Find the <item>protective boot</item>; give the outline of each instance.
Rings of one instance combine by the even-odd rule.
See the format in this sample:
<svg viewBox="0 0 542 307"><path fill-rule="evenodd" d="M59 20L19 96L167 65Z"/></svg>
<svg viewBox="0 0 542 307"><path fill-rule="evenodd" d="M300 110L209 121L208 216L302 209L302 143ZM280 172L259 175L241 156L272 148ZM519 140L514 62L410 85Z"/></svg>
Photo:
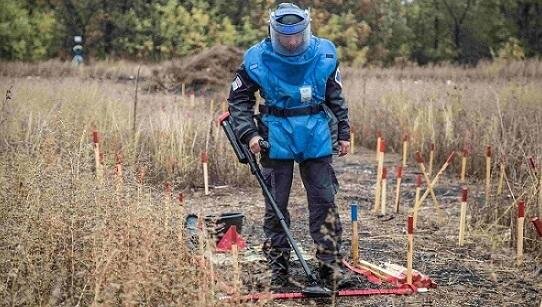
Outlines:
<svg viewBox="0 0 542 307"><path fill-rule="evenodd" d="M279 289L290 285L288 272L289 268L289 263L290 253L289 251L264 247L264 253L267 259L268 264L271 270L271 289Z"/></svg>
<svg viewBox="0 0 542 307"><path fill-rule="evenodd" d="M355 282L355 277L345 268L342 265L339 261L333 261L331 262L321 262L319 266L319 274L320 278L325 284L329 288L333 290L337 290L352 286Z"/></svg>

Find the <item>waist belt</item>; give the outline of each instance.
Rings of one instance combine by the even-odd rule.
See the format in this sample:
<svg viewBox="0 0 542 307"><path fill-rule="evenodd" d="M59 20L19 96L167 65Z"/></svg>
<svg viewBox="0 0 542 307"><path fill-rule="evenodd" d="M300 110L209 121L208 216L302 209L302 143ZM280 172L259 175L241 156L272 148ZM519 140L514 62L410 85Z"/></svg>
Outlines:
<svg viewBox="0 0 542 307"><path fill-rule="evenodd" d="M298 108L288 109L284 109L271 106L263 105L259 105L259 112L262 114L268 114L273 115L279 117L288 117L306 115L310 115L317 114L322 111L324 111L322 104L312 105L304 107Z"/></svg>

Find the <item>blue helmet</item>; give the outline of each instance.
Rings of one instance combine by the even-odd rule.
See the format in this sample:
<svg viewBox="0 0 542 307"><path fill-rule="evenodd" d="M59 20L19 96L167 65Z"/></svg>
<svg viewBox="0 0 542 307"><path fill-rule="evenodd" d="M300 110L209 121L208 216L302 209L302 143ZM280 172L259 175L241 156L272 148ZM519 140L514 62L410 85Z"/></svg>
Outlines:
<svg viewBox="0 0 542 307"><path fill-rule="evenodd" d="M300 9L297 5L290 3L280 3L276 10L270 13L269 25L269 29L272 46L274 51L285 56L294 56L303 53L310 45L311 32L309 11Z"/></svg>

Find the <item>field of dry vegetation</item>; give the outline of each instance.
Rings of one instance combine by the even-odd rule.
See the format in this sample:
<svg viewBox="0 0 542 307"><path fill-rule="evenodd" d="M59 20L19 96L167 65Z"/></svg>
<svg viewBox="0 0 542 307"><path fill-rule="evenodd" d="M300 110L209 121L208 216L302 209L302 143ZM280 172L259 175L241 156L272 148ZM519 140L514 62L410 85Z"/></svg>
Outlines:
<svg viewBox="0 0 542 307"><path fill-rule="evenodd" d="M101 62L80 69L55 61L33 64L1 62L0 69L0 262L0 304L8 306L31 305L161 305L216 305L208 272L202 269L204 249L193 253L187 250L183 227L186 205L197 206L203 183L200 160L201 152L209 152L209 179L213 185L256 186L246 167L238 163L225 137L213 121L224 109L230 76L223 76L224 87L191 97L175 91L156 91L156 78L170 63L140 66L137 97L137 113L134 109L138 65L125 62ZM472 190L483 190L485 171L484 148L493 146L493 192L488 205L484 205L483 192L475 202L479 209L471 222L494 245L511 246L514 240L512 223L518 198L526 201L525 251L536 261L542 261L542 245L530 223L530 218L542 215L542 185L542 61L482 64L477 68L452 67L343 68L344 89L349 105L356 146L374 148L377 132L387 141L389 151L400 153L404 134L409 136L412 162L414 150L419 150L426 155L431 142L436 145L436 165L441 165L451 151L469 149L468 184ZM92 133L95 129L98 133L103 151L104 181L96 181ZM495 189L500 161L506 161L505 193L497 198ZM458 158L447 172L450 177L457 177L460 165ZM536 162L536 169L529 168L529 156ZM120 164L123 172L114 171Z"/></svg>

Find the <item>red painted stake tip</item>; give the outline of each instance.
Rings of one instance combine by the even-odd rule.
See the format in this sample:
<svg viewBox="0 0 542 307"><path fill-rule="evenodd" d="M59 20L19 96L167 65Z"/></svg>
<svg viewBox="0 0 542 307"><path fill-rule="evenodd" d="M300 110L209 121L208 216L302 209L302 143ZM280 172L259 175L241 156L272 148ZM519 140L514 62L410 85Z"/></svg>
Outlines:
<svg viewBox="0 0 542 307"><path fill-rule="evenodd" d="M183 204L184 200L184 196L182 192L180 194L179 192L178 199L179 203L182 204Z"/></svg>
<svg viewBox="0 0 542 307"><path fill-rule="evenodd" d="M468 189L465 187L463 187L462 190L461 198L462 202L467 202L468 194Z"/></svg>
<svg viewBox="0 0 542 307"><path fill-rule="evenodd" d="M537 217L536 217L532 219L532 222L537 232L539 238L542 238L542 220L541 220Z"/></svg>
<svg viewBox="0 0 542 307"><path fill-rule="evenodd" d="M377 138L382 138L382 136L381 131L377 130L376 132Z"/></svg>
<svg viewBox="0 0 542 307"><path fill-rule="evenodd" d="M434 151L435 149L435 144L433 143L431 143L430 147L431 151Z"/></svg>
<svg viewBox="0 0 542 307"><path fill-rule="evenodd" d="M420 152L418 151L417 150L415 154L415 158L417 162L418 163L424 163L424 160Z"/></svg>
<svg viewBox="0 0 542 307"><path fill-rule="evenodd" d="M96 145L99 141L99 139L98 132L96 130L93 130L92 134L93 138L93 141Z"/></svg>
<svg viewBox="0 0 542 307"><path fill-rule="evenodd" d="M402 178L403 168L403 167L404 166L400 165L396 167L396 177L398 178Z"/></svg>
<svg viewBox="0 0 542 307"><path fill-rule="evenodd" d="M449 156L446 161L447 164L450 164L453 160L455 156L456 152L454 150Z"/></svg>
<svg viewBox="0 0 542 307"><path fill-rule="evenodd" d="M403 138L403 142L408 142L409 140L409 136L406 132Z"/></svg>
<svg viewBox="0 0 542 307"><path fill-rule="evenodd" d="M518 218L524 218L525 216L525 203L524 201L520 201L518 204Z"/></svg>
<svg viewBox="0 0 542 307"><path fill-rule="evenodd" d="M487 146L486 151L486 157L491 157L492 155L491 146Z"/></svg>
<svg viewBox="0 0 542 307"><path fill-rule="evenodd" d="M380 152L384 153L386 148L385 145L385 140L383 139L381 139L380 148Z"/></svg>
<svg viewBox="0 0 542 307"><path fill-rule="evenodd" d="M208 163L208 156L207 152L202 152L201 155L201 162L204 163Z"/></svg>
<svg viewBox="0 0 542 307"><path fill-rule="evenodd" d="M407 221L407 233L409 234L413 234L414 232L414 227L413 216L408 216Z"/></svg>
<svg viewBox="0 0 542 307"><path fill-rule="evenodd" d="M422 185L422 176L421 174L417 174L416 179L416 187L421 187Z"/></svg>
<svg viewBox="0 0 542 307"><path fill-rule="evenodd" d="M462 154L464 157L468 157L469 153L469 150L465 147L464 149L463 147Z"/></svg>
<svg viewBox="0 0 542 307"><path fill-rule="evenodd" d="M382 179L385 180L387 176L387 168L385 167L383 167L382 172Z"/></svg>

